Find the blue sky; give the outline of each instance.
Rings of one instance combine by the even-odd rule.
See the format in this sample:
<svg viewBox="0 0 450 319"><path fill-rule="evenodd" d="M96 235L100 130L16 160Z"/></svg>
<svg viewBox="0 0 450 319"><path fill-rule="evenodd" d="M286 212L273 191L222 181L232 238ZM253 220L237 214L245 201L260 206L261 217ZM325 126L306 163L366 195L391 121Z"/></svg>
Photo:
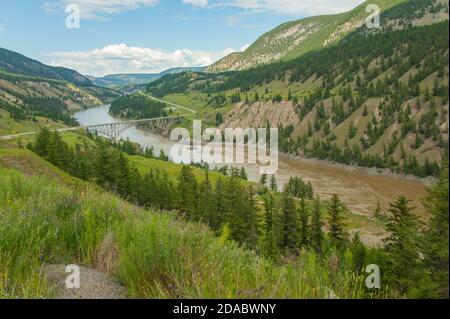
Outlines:
<svg viewBox="0 0 450 319"><path fill-rule="evenodd" d="M209 64L234 51L239 51L252 42L265 32L284 22L318 14L342 12L351 9L363 0L168 0L0 0L0 47L10 49L49 64L70 67L76 69L82 73L99 76L114 73L153 73L177 66L197 66ZM76 4L80 9L80 29L67 29L65 7L70 4Z"/></svg>

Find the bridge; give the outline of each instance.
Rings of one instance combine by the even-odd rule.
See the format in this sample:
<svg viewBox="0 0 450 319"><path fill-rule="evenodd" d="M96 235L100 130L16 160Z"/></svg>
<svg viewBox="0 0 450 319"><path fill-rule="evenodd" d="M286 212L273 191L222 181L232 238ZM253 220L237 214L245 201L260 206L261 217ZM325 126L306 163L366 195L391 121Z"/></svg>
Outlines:
<svg viewBox="0 0 450 319"><path fill-rule="evenodd" d="M91 125L79 127L85 129L89 132L94 133L99 133L113 139L117 139L121 135L127 130L133 127L146 125L147 128L158 128L163 127L171 123L178 123L185 116L173 116L169 117L162 117L146 119L123 121L112 123L110 123Z"/></svg>
<svg viewBox="0 0 450 319"><path fill-rule="evenodd" d="M150 125L151 128L155 128L162 127L172 122L177 123L185 117L180 115L180 116L163 117L146 119L134 120L117 122L93 125L72 127L52 130L52 131L63 132L74 131L84 129L92 133L99 133L113 139L116 139L127 130L133 127L141 125ZM39 132L30 132L8 135L0 136L0 140L10 140L18 138L25 136L37 134Z"/></svg>
<svg viewBox="0 0 450 319"><path fill-rule="evenodd" d="M177 116L165 117L137 120L124 121L113 123L109 123L97 125L83 126L87 131L100 133L113 139L116 139L127 130L132 127L145 125L149 128L154 128L163 127L168 124L172 122L178 123L177 122L185 117L184 115L179 115ZM195 114L198 112L190 108L166 101L149 95L143 92L139 91L138 94L142 95L148 98L153 100L173 107L179 109Z"/></svg>
<svg viewBox="0 0 450 319"><path fill-rule="evenodd" d="M163 127L171 122L176 123L185 118L185 115L180 115L176 116L162 117L155 118L135 120L123 121L110 123L91 125L56 129L56 131L61 132L73 131L81 129L85 129L90 132L99 133L113 139L116 139L127 130L136 126L145 126L151 128ZM171 106L175 108L187 111L193 114L197 114L197 111L184 106L162 100L141 92L138 93L151 99ZM37 132L28 132L24 133L0 136L0 140L7 140L19 138L25 136L37 134Z"/></svg>

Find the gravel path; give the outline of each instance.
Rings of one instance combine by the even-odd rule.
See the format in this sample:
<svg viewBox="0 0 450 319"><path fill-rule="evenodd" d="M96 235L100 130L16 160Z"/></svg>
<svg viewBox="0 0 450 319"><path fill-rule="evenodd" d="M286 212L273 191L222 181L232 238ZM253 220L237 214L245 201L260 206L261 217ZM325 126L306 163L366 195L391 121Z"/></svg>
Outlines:
<svg viewBox="0 0 450 319"><path fill-rule="evenodd" d="M126 298L126 289L116 281L117 280L95 269L83 267L80 267L80 289L70 289L66 288L66 279L71 273L65 273L66 265L45 265L44 270L45 274L49 281L55 284L57 290L56 299L122 299Z"/></svg>

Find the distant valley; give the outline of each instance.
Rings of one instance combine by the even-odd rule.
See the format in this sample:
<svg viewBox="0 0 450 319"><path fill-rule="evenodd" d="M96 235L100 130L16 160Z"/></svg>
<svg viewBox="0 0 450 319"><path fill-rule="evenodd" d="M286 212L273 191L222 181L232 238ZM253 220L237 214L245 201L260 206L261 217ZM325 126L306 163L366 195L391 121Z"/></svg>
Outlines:
<svg viewBox="0 0 450 319"><path fill-rule="evenodd" d="M117 74L107 75L103 77L97 77L87 76L95 85L103 87L116 88L120 89L124 87L143 84L152 82L161 78L166 75L171 74L175 74L185 72L201 72L206 68L202 67L182 67L178 68L173 68L159 73L153 74Z"/></svg>

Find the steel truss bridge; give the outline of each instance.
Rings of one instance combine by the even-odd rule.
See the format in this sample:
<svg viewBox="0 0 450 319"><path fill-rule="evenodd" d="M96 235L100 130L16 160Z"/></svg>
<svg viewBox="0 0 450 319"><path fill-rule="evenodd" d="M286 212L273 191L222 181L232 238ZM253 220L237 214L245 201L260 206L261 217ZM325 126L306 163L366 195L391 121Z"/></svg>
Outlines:
<svg viewBox="0 0 450 319"><path fill-rule="evenodd" d="M101 134L113 139L117 139L127 130L133 127L141 126L145 126L147 128L161 128L166 126L172 123L179 123L179 121L185 117L182 116L174 116L170 117L163 117L146 119L125 121L118 122L93 125L81 126L89 132L94 133Z"/></svg>

